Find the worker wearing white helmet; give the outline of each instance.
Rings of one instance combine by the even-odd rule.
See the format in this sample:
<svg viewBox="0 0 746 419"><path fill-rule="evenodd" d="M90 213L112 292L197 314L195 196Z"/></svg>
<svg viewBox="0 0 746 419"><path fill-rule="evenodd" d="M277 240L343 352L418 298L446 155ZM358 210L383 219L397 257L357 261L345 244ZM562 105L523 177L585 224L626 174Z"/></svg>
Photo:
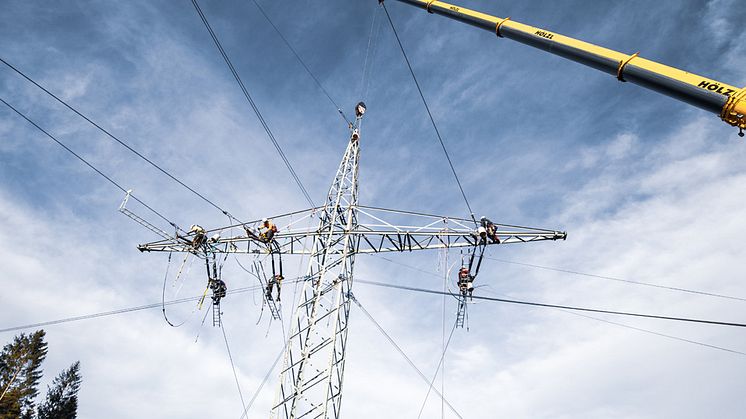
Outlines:
<svg viewBox="0 0 746 419"><path fill-rule="evenodd" d="M493 243L499 244L500 240L497 234L497 228L495 224L483 215L480 219L480 235L484 238L485 236L489 238ZM481 229L484 229L486 235L482 235Z"/></svg>

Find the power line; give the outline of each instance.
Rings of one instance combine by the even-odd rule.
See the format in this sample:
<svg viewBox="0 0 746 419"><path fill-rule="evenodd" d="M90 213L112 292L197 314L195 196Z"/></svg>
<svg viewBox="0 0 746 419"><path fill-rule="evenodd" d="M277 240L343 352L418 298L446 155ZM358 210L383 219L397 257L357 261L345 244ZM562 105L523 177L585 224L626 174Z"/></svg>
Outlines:
<svg viewBox="0 0 746 419"><path fill-rule="evenodd" d="M578 275L632 284L663 289L681 292L708 296L739 301L746 301L746 298L689 289L685 288L668 286L645 282L631 280L582 272L571 270L526 263L506 260L485 256L485 258L499 262L535 268Z"/></svg>
<svg viewBox="0 0 746 419"><path fill-rule="evenodd" d="M227 337L224 326L221 321L220 326L223 336L231 366L239 394L243 409L246 411L246 407L236 371L231 352Z"/></svg>
<svg viewBox="0 0 746 419"><path fill-rule="evenodd" d="M671 339L724 351L739 354L746 355L746 353L714 345L662 333L621 323L569 311L565 310L559 310L565 313L574 315L614 325L621 327ZM401 263L385 257L380 256L380 258L389 262L432 276L439 277L436 273L424 270L407 264ZM718 296L721 296L717 294L704 293L691 290L685 290L699 294ZM610 279L607 277L580 273L578 274L598 277L604 279ZM636 281L621 280L627 282L634 284L638 284ZM722 296L723 298L741 299L737 297ZM639 284L655 286L655 284L639 283ZM444 292L444 298L449 293ZM565 272L572 272L570 271L562 271ZM512 263L507 261L507 263Z"/></svg>
<svg viewBox="0 0 746 419"><path fill-rule="evenodd" d="M361 100L365 100L367 98L368 88L370 84L371 73L378 46L378 42L373 42L379 37L381 25L378 19L380 8L377 7L372 19L363 68L360 83L359 93ZM374 34L374 28L376 33Z"/></svg>
<svg viewBox="0 0 746 419"><path fill-rule="evenodd" d="M473 296L473 299L522 305L561 309L577 311L589 312L655 319L704 324L739 327L746 328L746 323L728 322L678 317L646 314L580 307L574 306L551 304L509 299L487 297L481 296ZM356 282L378 286L432 294L457 296L451 293L435 290L376 282L357 279Z"/></svg>
<svg viewBox="0 0 746 419"><path fill-rule="evenodd" d="M429 383L429 379L425 375L406 354L390 335L385 330L361 304L354 296L353 294L350 294L350 298L361 310L365 315L376 327L388 341L426 383ZM446 400L444 395L436 389L433 389L436 393L445 403L454 414L460 418L463 419L463 418L450 403Z"/></svg>
<svg viewBox="0 0 746 419"><path fill-rule="evenodd" d="M120 314L157 308L163 305L172 305L199 301L202 296L194 296L175 300L119 309L60 319L0 329L0 333L9 332L42 327ZM620 323L572 312L573 311L561 310L567 313L646 333L701 346L742 355L746 355L746 353L714 345L662 333ZM370 318L384 335L418 373L422 377L427 381L427 377L425 377L401 349L373 318ZM250 286L227 291L227 294L234 294L243 293L256 290L262 288L261 286ZM378 286L396 287L385 284L357 279L356 282L360 282ZM249 409L257 395L256 393L247 407ZM299 280L291 280L291 282L299 282ZM441 397L443 397L441 393L435 392ZM452 295L446 292L441 294L448 295ZM449 408L454 409L449 404ZM473 298L481 298L477 296ZM365 312L364 308L360 308ZM367 316L371 315L367 312ZM267 376L272 372L270 371Z"/></svg>
<svg viewBox="0 0 746 419"><path fill-rule="evenodd" d="M591 316L571 311L559 309L558 311L568 314L605 323L620 327L670 339L718 350L746 356L746 352L743 352L714 345L692 340L655 331L609 320ZM501 296L493 291L481 291L483 292L487 292L491 294Z"/></svg>
<svg viewBox="0 0 746 419"><path fill-rule="evenodd" d="M454 321L454 324L444 348L443 348L441 356L434 375L431 381L430 381L428 390L422 404L417 418L420 419L425 407L430 393L434 388L434 383L437 377L444 360L446 353L458 323Z"/></svg>
<svg viewBox="0 0 746 419"><path fill-rule="evenodd" d="M201 296L187 297L180 299L137 306L77 316L17 326L0 329L0 333L36 328L90 319L140 311L189 302L197 302L203 297ZM233 290L229 290L225 293L228 295L243 293L264 288L259 285L255 285L247 287L237 288ZM297 278L292 280L286 279L285 282L295 283L304 279Z"/></svg>
<svg viewBox="0 0 746 419"><path fill-rule="evenodd" d="M261 13L273 28L288 48L310 76L318 87L333 105L343 119L348 124L352 123L344 114L341 108L334 100L319 80L310 69L294 48L268 15L258 2L257 0L252 0Z"/></svg>
<svg viewBox="0 0 746 419"><path fill-rule="evenodd" d="M98 129L100 131L155 168L212 206L217 209L230 218L240 223L240 221L209 199L189 186L179 179L139 152L122 140L115 136L98 124L64 101L21 71L0 57L0 61L21 76L76 114Z"/></svg>
<svg viewBox="0 0 746 419"><path fill-rule="evenodd" d="M608 320L573 312L562 310L563 312L574 315L598 321L617 326L650 334L675 340L700 346L746 356L746 352L743 352L705 343L688 339L662 333L654 331Z"/></svg>
<svg viewBox="0 0 746 419"><path fill-rule="evenodd" d="M109 316L161 307L161 302L150 304L120 309L66 318L17 326L0 329L0 333L9 332L27 329L36 328L90 319ZM167 305L179 304L192 301L198 301L200 297L189 297L183 299L168 301L163 304Z"/></svg>
<svg viewBox="0 0 746 419"><path fill-rule="evenodd" d="M256 390L249 403L244 409L243 413L239 419L242 419L247 416L250 409L260 393L263 387L268 381L277 364L282 357L285 351L287 345L287 341L285 341L285 345L281 349L270 368L265 375L262 381Z"/></svg>
<svg viewBox="0 0 746 419"><path fill-rule="evenodd" d="M48 137L101 176L123 192L127 193L128 191L110 177L94 166L85 159L56 138L24 114L0 97L0 101ZM175 228L180 229L177 225L134 195L130 194L131 197L162 219Z"/></svg>
<svg viewBox="0 0 746 419"><path fill-rule="evenodd" d="M601 279L615 281L629 284L664 289L671 291L681 292L706 296L733 300L740 301L746 301L746 298L702 291L691 289L678 287L674 287L651 283L620 278L587 273L559 268L538 265L495 258L493 257L485 256L483 258L505 263L554 271ZM403 263L388 258L372 252L370 255L374 255L393 264L395 264L432 276L440 277L438 274Z"/></svg>
<svg viewBox="0 0 746 419"><path fill-rule="evenodd" d="M194 6L217 48L250 105L277 151L284 162L301 191L312 207L316 206L307 191L276 139L274 135L245 86L228 56L210 25L207 19L196 0L191 0Z"/></svg>
<svg viewBox="0 0 746 419"><path fill-rule="evenodd" d="M422 90L401 41L384 2L380 2L383 8L405 60L408 68L411 74L429 117L447 159L448 163L455 178L473 221L476 223L473 212L470 205L450 157L438 128L435 122Z"/></svg>

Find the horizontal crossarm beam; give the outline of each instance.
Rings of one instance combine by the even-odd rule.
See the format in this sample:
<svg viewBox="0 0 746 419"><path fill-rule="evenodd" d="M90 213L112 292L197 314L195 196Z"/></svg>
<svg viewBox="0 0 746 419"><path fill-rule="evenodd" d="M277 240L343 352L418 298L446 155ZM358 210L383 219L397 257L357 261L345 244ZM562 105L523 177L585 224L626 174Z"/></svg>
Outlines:
<svg viewBox="0 0 746 419"><path fill-rule="evenodd" d="M478 244L494 245L566 239L566 233L561 231L502 224L495 224L498 241L481 237L472 221L464 218L446 217L411 212L360 206L358 212L361 222L352 230L339 232L335 239L340 241L349 236L352 240L354 253L404 252L446 248L472 247ZM272 244L264 242L254 235L245 232L234 236L220 237L205 244L210 252L221 253L253 254L274 253L308 255L312 251L304 245L327 233L314 229L295 228L289 224L284 230L281 226L279 233L274 235ZM137 246L142 251L188 252L195 253L203 252L204 248L195 248L190 237L177 237L179 238L158 241ZM207 236L214 232L229 231L229 227L208 231ZM393 224L384 218L395 218L402 224Z"/></svg>

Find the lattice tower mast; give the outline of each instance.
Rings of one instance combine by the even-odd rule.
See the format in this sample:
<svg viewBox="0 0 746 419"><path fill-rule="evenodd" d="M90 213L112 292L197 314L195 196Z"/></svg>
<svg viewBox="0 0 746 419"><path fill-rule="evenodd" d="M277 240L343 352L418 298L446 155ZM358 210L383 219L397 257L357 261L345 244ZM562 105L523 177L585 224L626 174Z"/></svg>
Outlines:
<svg viewBox="0 0 746 419"><path fill-rule="evenodd" d="M310 259L299 303L293 317L277 394L270 414L270 418L338 418L340 413L354 258L357 253L407 252L448 248L478 250L490 246L566 239L567 234L562 231L496 223L493 237L480 232L472 219L445 216L358 205L359 152L362 112L356 112L358 116L351 125L350 139L323 206L271 217L281 225L269 244L252 232L259 220L200 232L210 240L198 240L195 232L172 236L126 210L127 196L119 210L162 237L162 240L139 245L138 249L144 252L164 252L191 253L198 257L214 257L223 254L263 255L309 255ZM302 220L319 217L318 228L298 227ZM235 227L243 227L245 234L233 235ZM310 248L304 245L307 239L313 240ZM399 222L386 221L393 215Z"/></svg>
<svg viewBox="0 0 746 419"><path fill-rule="evenodd" d="M351 126L351 136L345 152L328 193L324 207L320 209L319 234L315 235L303 290L293 320L276 398L270 417L275 418L335 418L339 417L341 401L350 306L349 292L352 286L354 264L356 249L355 236L349 233L357 230L358 224L357 210L360 145L359 132L362 120L361 114Z"/></svg>

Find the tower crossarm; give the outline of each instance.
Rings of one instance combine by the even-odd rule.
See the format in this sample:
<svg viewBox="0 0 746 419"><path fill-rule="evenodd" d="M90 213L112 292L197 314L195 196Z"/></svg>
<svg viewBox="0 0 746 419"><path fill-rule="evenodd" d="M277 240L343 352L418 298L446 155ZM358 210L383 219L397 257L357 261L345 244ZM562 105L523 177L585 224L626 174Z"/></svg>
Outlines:
<svg viewBox="0 0 746 419"><path fill-rule="evenodd" d="M523 243L547 240L563 240L567 237L565 232L558 231L536 230L529 229L523 230L508 230L498 231L499 242L484 239L472 230L448 230L428 232L418 231L398 231L386 230L361 232L357 234L358 240L357 253L407 252L411 251L449 248L472 247L479 244L493 245L500 244Z"/></svg>
<svg viewBox="0 0 746 419"><path fill-rule="evenodd" d="M340 231L332 240L341 242L347 238L351 239L353 253L366 253L399 252L447 248L471 247L480 244L494 245L499 242L480 236L474 221L469 219L425 214L407 211L371 207L357 206L357 212L359 219L355 227L346 231ZM296 228L301 221L288 224L274 236L272 244L266 243L244 232L234 236L227 235L208 242L209 250L216 253L259 254L265 253L298 254L304 255L311 254L312 250L305 244L312 243L320 237L329 233L320 229ZM537 241L566 239L566 232L562 231L495 223L496 232L500 244L524 243ZM140 245L139 249L143 251L193 252L197 250L192 244L190 237L178 237ZM207 236L230 231L236 225L208 231ZM297 217L298 221L313 216L312 210L306 210L305 216ZM294 214L304 215L303 211Z"/></svg>
<svg viewBox="0 0 746 419"><path fill-rule="evenodd" d="M367 109L361 101L355 108L356 120L349 125L350 137L344 154L322 207L313 208L246 223L207 230L195 223L186 234L169 237L167 232L159 232L163 239L137 246L143 252L187 252L203 258L215 258L218 253L251 254L272 254L273 278L282 281L282 258L278 257L280 275L274 273L275 255L309 255L307 268L291 323L275 398L270 413L270 419L332 418L338 419L340 414L355 256L360 253L399 252L566 239L566 232L494 223L483 216L478 223L473 217L469 219L358 205L358 183L362 117Z"/></svg>

